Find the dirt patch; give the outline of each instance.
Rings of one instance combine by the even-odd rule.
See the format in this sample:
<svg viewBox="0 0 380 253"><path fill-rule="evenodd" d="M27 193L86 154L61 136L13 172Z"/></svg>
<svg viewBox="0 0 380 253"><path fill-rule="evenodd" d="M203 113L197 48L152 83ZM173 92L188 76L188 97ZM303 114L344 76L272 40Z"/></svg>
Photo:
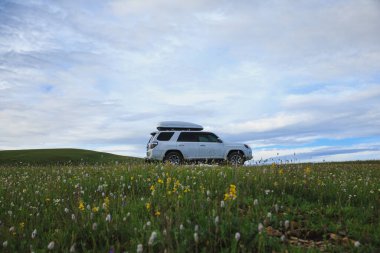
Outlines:
<svg viewBox="0 0 380 253"><path fill-rule="evenodd" d="M348 247L358 245L358 242L346 236L339 235L334 233L324 233L319 231L309 230L305 228L299 228L298 224L293 224L288 231L282 231L269 226L265 228L265 231L268 236L279 237L283 242L288 244L305 248L317 248L321 251L325 251L329 246L338 245Z"/></svg>

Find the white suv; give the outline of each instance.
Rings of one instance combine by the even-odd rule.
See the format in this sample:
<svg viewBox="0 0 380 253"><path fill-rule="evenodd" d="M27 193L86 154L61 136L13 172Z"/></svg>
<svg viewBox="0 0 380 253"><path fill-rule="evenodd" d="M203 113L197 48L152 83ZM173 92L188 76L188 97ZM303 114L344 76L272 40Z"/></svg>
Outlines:
<svg viewBox="0 0 380 253"><path fill-rule="evenodd" d="M151 137L147 145L147 155L146 160L149 161L157 160L174 164L180 164L186 161L204 161L209 162L226 161L234 165L242 165L247 160L252 159L252 150L247 144L231 144L225 143L216 135L214 133L202 131L203 127L199 125L191 123L175 121L166 121L164 122L160 122L157 127L158 131L151 133Z"/></svg>

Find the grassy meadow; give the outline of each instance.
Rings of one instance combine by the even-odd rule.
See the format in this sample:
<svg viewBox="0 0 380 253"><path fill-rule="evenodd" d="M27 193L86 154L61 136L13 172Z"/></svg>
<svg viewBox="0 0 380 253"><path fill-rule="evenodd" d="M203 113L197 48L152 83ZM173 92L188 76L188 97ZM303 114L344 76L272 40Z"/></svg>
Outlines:
<svg viewBox="0 0 380 253"><path fill-rule="evenodd" d="M292 252L380 252L380 162L348 163L295 164L249 167L201 166L194 165L174 166L158 164L147 165L139 160L103 165L99 164L79 165L0 165L0 252Z"/></svg>
<svg viewBox="0 0 380 253"><path fill-rule="evenodd" d="M40 149L18 150L8 150L0 151L0 166L11 165L16 166L20 166L36 165L40 166L55 165L83 165L87 164L98 165L113 163L121 163L126 162L141 161L142 159L131 157L117 155L108 153L89 150L67 148L65 149Z"/></svg>

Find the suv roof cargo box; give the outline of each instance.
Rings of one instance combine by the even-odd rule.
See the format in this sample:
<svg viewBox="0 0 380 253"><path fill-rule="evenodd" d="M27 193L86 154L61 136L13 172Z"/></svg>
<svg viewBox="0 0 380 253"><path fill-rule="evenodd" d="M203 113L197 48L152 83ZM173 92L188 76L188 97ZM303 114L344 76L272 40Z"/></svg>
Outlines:
<svg viewBox="0 0 380 253"><path fill-rule="evenodd" d="M203 127L200 125L192 123L179 121L164 121L158 123L157 128L159 131L163 131L174 130L178 131L182 130L183 131L199 131L203 130Z"/></svg>

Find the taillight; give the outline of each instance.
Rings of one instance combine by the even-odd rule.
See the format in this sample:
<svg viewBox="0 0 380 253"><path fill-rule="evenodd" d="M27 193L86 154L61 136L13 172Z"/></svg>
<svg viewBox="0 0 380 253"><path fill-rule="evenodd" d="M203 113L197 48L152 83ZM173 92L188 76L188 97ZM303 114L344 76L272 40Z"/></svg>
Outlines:
<svg viewBox="0 0 380 253"><path fill-rule="evenodd" d="M157 141L153 141L155 142L151 142L149 145L150 150L151 149L155 148L158 144L158 142Z"/></svg>

